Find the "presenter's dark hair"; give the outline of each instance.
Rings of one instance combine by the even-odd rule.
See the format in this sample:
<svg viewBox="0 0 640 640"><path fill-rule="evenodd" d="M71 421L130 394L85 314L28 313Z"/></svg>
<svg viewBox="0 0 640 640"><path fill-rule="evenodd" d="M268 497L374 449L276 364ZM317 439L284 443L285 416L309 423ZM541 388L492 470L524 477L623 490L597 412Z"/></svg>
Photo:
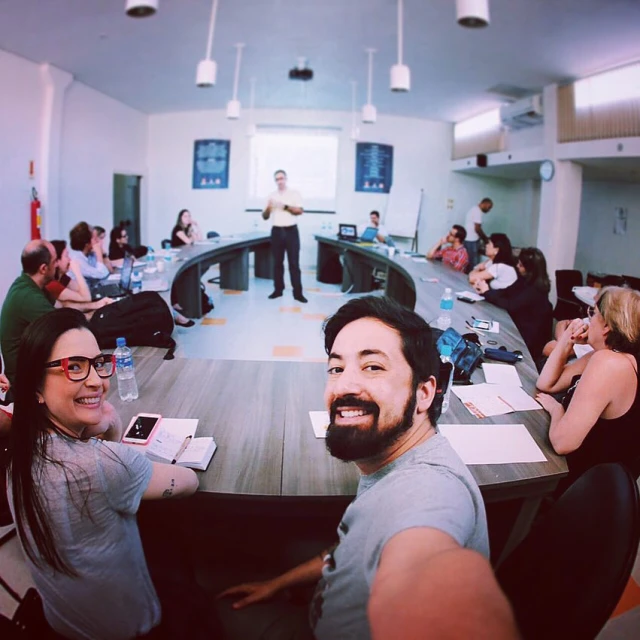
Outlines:
<svg viewBox="0 0 640 640"><path fill-rule="evenodd" d="M490 198L486 197L481 200L480 204L488 204L492 206L493 206L493 202Z"/></svg>
<svg viewBox="0 0 640 640"><path fill-rule="evenodd" d="M466 229L461 225L456 224L451 227L455 230L456 234L456 238L463 242L465 241L467 234Z"/></svg>
<svg viewBox="0 0 640 640"><path fill-rule="evenodd" d="M489 238L492 244L499 250L497 254L493 259L493 262L497 264L502 263L507 264L511 266L515 266L515 260L513 256L512 246L510 241L506 234L500 233L492 233Z"/></svg>
<svg viewBox="0 0 640 640"><path fill-rule="evenodd" d="M51 242L55 249L57 258L59 261L62 256L62 252L63 253L67 245L66 241L64 240L52 240Z"/></svg>
<svg viewBox="0 0 640 640"><path fill-rule="evenodd" d="M83 221L75 225L70 232L70 245L73 250L82 251L87 244L91 243L92 237L92 233L91 229L87 223Z"/></svg>
<svg viewBox="0 0 640 640"><path fill-rule="evenodd" d="M413 384L414 390L421 383L438 374L439 360L431 329L422 317L388 297L366 296L348 301L336 313L325 320L323 327L326 353L330 355L337 336L346 325L362 318L372 318L378 320L399 333L402 343L402 352L412 371ZM430 408L429 417L433 422L433 417Z"/></svg>
<svg viewBox="0 0 640 640"><path fill-rule="evenodd" d="M532 247L521 249L518 257L525 270L524 279L529 283L547 295L550 290L550 281L548 276L546 260L544 254L538 248Z"/></svg>
<svg viewBox="0 0 640 640"><path fill-rule="evenodd" d="M48 266L51 262L52 259L50 250L48 245L45 240L40 240L36 246L28 250L25 248L21 255L21 263L23 271L29 275L35 275L43 264Z"/></svg>
<svg viewBox="0 0 640 640"><path fill-rule="evenodd" d="M287 175L286 171L282 169L279 169L275 171L273 175L274 175L274 178L280 173L287 177Z"/></svg>
<svg viewBox="0 0 640 640"><path fill-rule="evenodd" d="M50 430L58 431L46 415L44 405L38 403L37 393L42 387L46 370L45 366L56 342L63 334L72 329L90 329L84 314L74 309L64 308L49 313L32 322L22 336L18 353L16 377L14 388L14 411L10 433L10 472L17 529L26 554L36 566L47 565L55 570L70 575L76 575L58 553L46 506L40 499L34 474L44 464L62 465L59 461L51 458L47 448ZM66 475L73 475L74 470L65 468Z"/></svg>

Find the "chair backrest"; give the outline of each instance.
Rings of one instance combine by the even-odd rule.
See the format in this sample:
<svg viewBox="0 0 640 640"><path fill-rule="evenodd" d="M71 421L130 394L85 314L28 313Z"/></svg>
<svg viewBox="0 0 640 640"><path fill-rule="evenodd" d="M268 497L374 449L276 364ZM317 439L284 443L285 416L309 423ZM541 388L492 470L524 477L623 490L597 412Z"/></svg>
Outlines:
<svg viewBox="0 0 640 640"><path fill-rule="evenodd" d="M575 286L582 286L583 282L582 272L578 270L556 270L555 273L557 297L571 300L575 300L571 289Z"/></svg>
<svg viewBox="0 0 640 640"><path fill-rule="evenodd" d="M640 290L640 278L632 276L624 275L622 277L626 286L636 290Z"/></svg>
<svg viewBox="0 0 640 640"><path fill-rule="evenodd" d="M161 245L162 249L166 249L171 248L171 240L169 239L164 239L161 241Z"/></svg>
<svg viewBox="0 0 640 640"><path fill-rule="evenodd" d="M536 523L528 535L498 569L496 576L512 605L523 639L542 639L569 638L576 640L595 638L615 608L627 583L636 557L640 535L640 502L636 482L627 469L619 464L602 464L587 471L563 494L540 523Z"/></svg>
<svg viewBox="0 0 640 640"><path fill-rule="evenodd" d="M214 231L208 231L207 234L207 239L211 239L213 238L220 237L220 235L218 232Z"/></svg>
<svg viewBox="0 0 640 640"><path fill-rule="evenodd" d="M606 275L602 280L602 286L624 286L625 281L623 276L613 275Z"/></svg>

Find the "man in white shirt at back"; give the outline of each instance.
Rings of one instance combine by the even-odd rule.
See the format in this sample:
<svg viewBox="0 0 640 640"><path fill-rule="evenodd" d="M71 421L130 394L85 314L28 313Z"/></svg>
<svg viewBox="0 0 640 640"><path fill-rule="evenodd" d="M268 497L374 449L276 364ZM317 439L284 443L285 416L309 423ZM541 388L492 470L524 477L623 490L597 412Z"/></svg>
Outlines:
<svg viewBox="0 0 640 640"><path fill-rule="evenodd" d="M287 188L287 173L283 170L278 170L273 174L277 185L277 190L271 194L262 215L265 220L271 218L273 224L271 234L271 244L274 261L274 291L268 296L271 300L282 296L285 287L284 278L284 257L286 252L294 300L305 304L308 300L303 296L299 263L300 241L296 218L303 214L302 200L301 195L296 191Z"/></svg>
<svg viewBox="0 0 640 640"><path fill-rule="evenodd" d="M493 201L489 198L483 198L479 204L471 208L466 215L465 228L467 235L464 244L469 257L469 268L472 269L479 263L479 238L486 244L489 240L482 227L483 214L489 213L493 206Z"/></svg>
<svg viewBox="0 0 640 640"><path fill-rule="evenodd" d="M387 241L388 234L385 227L380 223L380 216L379 212L374 210L370 214L370 226L376 228L378 232L376 236L376 240L381 243L386 243Z"/></svg>

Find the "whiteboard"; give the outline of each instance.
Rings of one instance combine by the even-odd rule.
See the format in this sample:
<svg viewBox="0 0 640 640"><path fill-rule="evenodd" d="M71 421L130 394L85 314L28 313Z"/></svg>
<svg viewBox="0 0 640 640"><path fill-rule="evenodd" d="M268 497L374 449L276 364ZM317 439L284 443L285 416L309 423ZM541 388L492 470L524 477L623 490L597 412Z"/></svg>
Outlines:
<svg viewBox="0 0 640 640"><path fill-rule="evenodd" d="M410 238L414 237L416 230L421 206L424 202L422 195L423 190L419 188L405 188L394 186L391 187L384 216L383 222L389 234Z"/></svg>

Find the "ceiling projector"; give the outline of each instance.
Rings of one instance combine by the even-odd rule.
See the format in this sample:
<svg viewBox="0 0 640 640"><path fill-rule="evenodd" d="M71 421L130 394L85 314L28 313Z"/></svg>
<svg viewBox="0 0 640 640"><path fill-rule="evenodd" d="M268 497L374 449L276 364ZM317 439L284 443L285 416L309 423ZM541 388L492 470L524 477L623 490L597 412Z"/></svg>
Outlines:
<svg viewBox="0 0 640 640"><path fill-rule="evenodd" d="M306 81L313 79L313 71L307 67L307 62L305 58L299 58L297 66L293 68L289 72L289 79L293 80L297 80Z"/></svg>

